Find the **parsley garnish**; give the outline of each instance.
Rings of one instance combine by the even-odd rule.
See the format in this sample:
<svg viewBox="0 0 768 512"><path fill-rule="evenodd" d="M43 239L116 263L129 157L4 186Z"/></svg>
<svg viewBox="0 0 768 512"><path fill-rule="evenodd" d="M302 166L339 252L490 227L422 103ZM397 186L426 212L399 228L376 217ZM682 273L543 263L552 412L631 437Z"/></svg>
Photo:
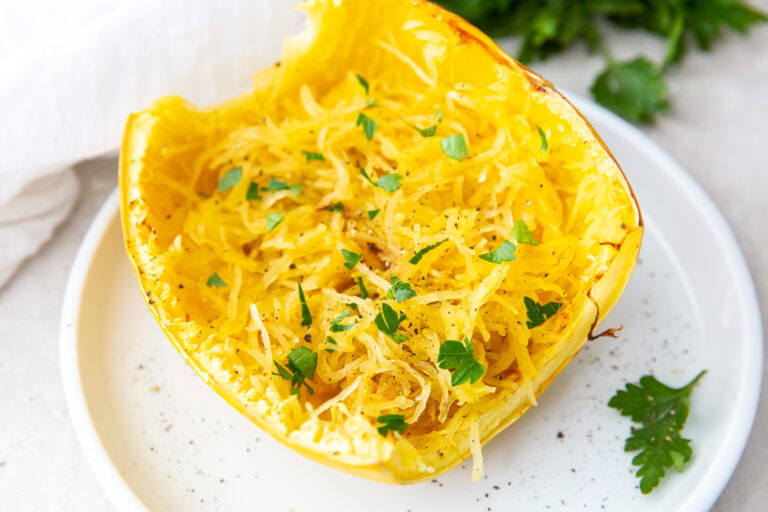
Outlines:
<svg viewBox="0 0 768 512"><path fill-rule="evenodd" d="M237 167L232 169L225 174L219 179L218 183L218 187L220 194L230 189L236 185L240 181L242 174L242 167Z"/></svg>
<svg viewBox="0 0 768 512"><path fill-rule="evenodd" d="M539 134L541 141L541 145L540 149L543 151L547 151L548 149L548 143L546 135L542 128L540 126L536 125L537 130Z"/></svg>
<svg viewBox="0 0 768 512"><path fill-rule="evenodd" d="M370 220L372 220L380 213L380 209L376 209L374 210L369 210L367 213Z"/></svg>
<svg viewBox="0 0 768 512"><path fill-rule="evenodd" d="M438 357L438 367L442 369L454 370L451 377L451 386L458 386L468 381L474 384L480 379L485 372L486 368L477 361L474 356L474 349L466 336L463 344L455 340L448 340L440 345Z"/></svg>
<svg viewBox="0 0 768 512"><path fill-rule="evenodd" d="M259 185L255 182L251 182L247 190L246 195L246 201L258 200L262 199L259 193Z"/></svg>
<svg viewBox="0 0 768 512"><path fill-rule="evenodd" d="M441 147L445 155L450 158L460 161L468 156L468 151L465 139L463 134L456 134L443 138L441 141Z"/></svg>
<svg viewBox="0 0 768 512"><path fill-rule="evenodd" d="M443 119L443 112L441 109L437 109L435 114L437 122L438 123L442 123Z"/></svg>
<svg viewBox="0 0 768 512"><path fill-rule="evenodd" d="M526 324L529 329L537 327L556 314L562 305L561 303L552 302L542 305L527 296L523 298L527 313L528 320Z"/></svg>
<svg viewBox="0 0 768 512"><path fill-rule="evenodd" d="M206 286L211 287L226 287L227 283L215 272L210 275L206 282Z"/></svg>
<svg viewBox="0 0 768 512"><path fill-rule="evenodd" d="M509 241L505 240L500 247L490 252L478 255L480 258L491 263L498 264L504 262L510 262L515 260L515 254L516 246Z"/></svg>
<svg viewBox="0 0 768 512"><path fill-rule="evenodd" d="M417 252L410 258L409 262L412 264L416 264L423 258L425 254L441 245L449 240L446 238L437 243L426 246Z"/></svg>
<svg viewBox="0 0 768 512"><path fill-rule="evenodd" d="M690 382L682 388L670 388L651 375L642 376L638 384L626 384L626 390L620 390L608 401L608 406L617 409L622 415L631 417L632 421L641 424L640 428L633 428L625 443L625 452L641 451L632 459L632 464L640 467L636 474L640 481L641 492L648 495L665 475L665 470L674 467L678 472L682 472L686 463L690 461L692 456L691 441L680 436L689 413L691 393L696 384L707 371L702 371Z"/></svg>
<svg viewBox="0 0 768 512"><path fill-rule="evenodd" d="M345 249L341 249L342 255L345 261L344 266L350 270L354 268L357 263L361 260L362 256L361 254L352 252Z"/></svg>
<svg viewBox="0 0 768 512"><path fill-rule="evenodd" d="M380 331L389 337L395 342L399 344L409 339L407 336L397 333L399 326L406 318L405 314L401 311L399 316L388 304L384 303L382 305L382 312L377 314L374 320L375 324Z"/></svg>
<svg viewBox="0 0 768 512"><path fill-rule="evenodd" d="M334 213L342 213L344 212L344 208L343 203L339 201L325 208L325 210L327 210Z"/></svg>
<svg viewBox="0 0 768 512"><path fill-rule="evenodd" d="M317 364L318 354L305 347L299 347L291 351L288 355L288 359L287 368L274 361L277 373L273 372L272 375L279 376L286 380L291 381L291 386L290 393L298 396L301 386L304 385L311 396L314 392L313 388L305 382L305 379L309 380L313 379Z"/></svg>
<svg viewBox="0 0 768 512"><path fill-rule="evenodd" d="M521 220L517 220L514 225L511 234L510 232L510 237L514 238L519 244L523 243L532 245L536 246L539 242L533 238L533 233L529 229L525 221Z"/></svg>
<svg viewBox="0 0 768 512"><path fill-rule="evenodd" d="M355 324L350 324L344 325L340 323L351 313L350 309L346 309L343 313L339 315L330 322L332 332L343 332L352 328Z"/></svg>
<svg viewBox="0 0 768 512"><path fill-rule="evenodd" d="M270 192L286 190L290 190L299 196L302 192L304 186L300 183L289 185L282 181L272 178L271 177L267 187L263 187L261 191L270 191Z"/></svg>
<svg viewBox="0 0 768 512"><path fill-rule="evenodd" d="M359 83L365 90L366 96L369 92L369 83L361 76L362 75L356 74L357 79Z"/></svg>
<svg viewBox="0 0 768 512"><path fill-rule="evenodd" d="M336 346L337 344L336 340L332 337L328 336L325 341L326 344L330 344ZM335 350L331 348L327 348L324 350L328 353L333 353L336 351Z"/></svg>
<svg viewBox="0 0 768 512"><path fill-rule="evenodd" d="M400 182L403 178L400 174L390 174L378 178L376 182L373 181L365 169L361 167L360 170L361 175L371 184L384 190L387 192L392 193L400 187ZM372 221L371 213L369 210L369 216ZM378 214L379 210L372 210Z"/></svg>
<svg viewBox="0 0 768 512"><path fill-rule="evenodd" d="M307 162L315 160L318 161L325 161L324 156L320 153L315 152L303 151L306 157Z"/></svg>
<svg viewBox="0 0 768 512"><path fill-rule="evenodd" d="M362 276L358 276L357 280L360 291L360 295L362 299L367 299L369 296L368 292L364 284Z"/></svg>
<svg viewBox="0 0 768 512"><path fill-rule="evenodd" d="M374 106L376 103L376 99L374 98L367 98L365 102L365 108L368 108Z"/></svg>
<svg viewBox="0 0 768 512"><path fill-rule="evenodd" d="M270 213L266 215L266 220L268 232L270 232L283 220L283 214L278 214Z"/></svg>
<svg viewBox="0 0 768 512"><path fill-rule="evenodd" d="M302 322L301 323L302 326L308 326L312 324L312 319L305 297L303 289L300 283L298 285L298 291L301 307Z"/></svg>
<svg viewBox="0 0 768 512"><path fill-rule="evenodd" d="M408 428L409 424L404 421L404 415L398 414L387 414L385 415L381 415L377 417L377 422L384 424L376 429L382 436L386 437L389 431L401 434Z"/></svg>
<svg viewBox="0 0 768 512"><path fill-rule="evenodd" d="M425 129L422 129L417 126L413 125L409 125L413 128L420 133L423 137L427 138L428 137L432 137L436 134L437 125L433 125Z"/></svg>
<svg viewBox="0 0 768 512"><path fill-rule="evenodd" d="M368 140L370 140L373 138L377 125L375 121L364 114L363 113L359 113L356 124L356 126L362 126L364 132Z"/></svg>
<svg viewBox="0 0 768 512"><path fill-rule="evenodd" d="M398 303L400 303L416 296L416 293L408 282L400 281L396 275L390 278L392 286L387 292L386 295L389 299L394 299Z"/></svg>

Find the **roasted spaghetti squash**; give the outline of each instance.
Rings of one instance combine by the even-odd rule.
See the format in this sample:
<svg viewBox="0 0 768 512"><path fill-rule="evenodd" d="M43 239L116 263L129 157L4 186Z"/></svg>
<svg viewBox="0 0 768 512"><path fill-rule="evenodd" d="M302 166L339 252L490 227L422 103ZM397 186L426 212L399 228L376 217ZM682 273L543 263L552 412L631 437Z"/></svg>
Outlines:
<svg viewBox="0 0 768 512"><path fill-rule="evenodd" d="M321 463L384 482L407 483L433 478L474 455L474 479L482 473L481 445L520 416L572 358L619 297L635 265L643 232L640 212L624 174L585 119L551 85L503 53L492 41L461 19L423 0L308 0L299 6L308 15L307 31L286 43L281 61L256 75L254 91L215 108L199 109L177 97L164 98L129 119L120 156L121 215L127 249L147 303L172 343L208 384L248 418L284 444Z"/></svg>

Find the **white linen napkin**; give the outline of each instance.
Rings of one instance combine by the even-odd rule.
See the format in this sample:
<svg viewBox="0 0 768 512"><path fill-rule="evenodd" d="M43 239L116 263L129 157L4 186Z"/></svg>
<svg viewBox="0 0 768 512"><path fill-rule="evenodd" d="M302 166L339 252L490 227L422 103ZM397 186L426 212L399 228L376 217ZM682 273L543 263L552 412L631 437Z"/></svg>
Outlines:
<svg viewBox="0 0 768 512"><path fill-rule="evenodd" d="M179 94L204 107L249 91L252 74L278 58L284 37L300 30L305 17L293 8L294 0L78 0L66 3L59 0L5 0L0 3L0 288L5 284L23 259L37 251L65 218L75 202L78 184L70 168L74 163L118 148L127 115L148 106L154 99L167 94Z"/></svg>

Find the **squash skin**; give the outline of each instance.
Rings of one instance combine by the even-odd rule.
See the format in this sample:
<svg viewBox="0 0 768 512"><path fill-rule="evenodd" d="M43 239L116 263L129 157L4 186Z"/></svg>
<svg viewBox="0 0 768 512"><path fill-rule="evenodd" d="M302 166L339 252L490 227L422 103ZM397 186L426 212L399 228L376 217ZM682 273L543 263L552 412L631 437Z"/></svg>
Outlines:
<svg viewBox="0 0 768 512"><path fill-rule="evenodd" d="M187 351L170 323L164 320L161 300L150 301L151 279L148 270L151 260L137 225L137 203L143 200L138 194L138 180L142 173L147 144L158 119L149 109L130 116L127 123L121 150L119 169L121 219L127 251L145 301L170 341L191 367L223 398L260 428L288 447L317 462L365 478L391 484L409 484L432 479L460 464L470 455L468 446L462 453L432 465L433 471L420 471L412 467L408 448L400 441L384 443L382 450L387 456L371 463L361 462L358 458L342 454L335 456L316 451L294 440L243 404L241 398L209 372L201 361ZM538 397L577 354L586 340L616 304L634 269L643 235L643 224L640 209L630 185L617 163L593 128L577 109L548 82L504 53L491 39L459 17L423 0L393 0L399 3L408 3L448 26L465 44L477 46L493 58L499 65L522 71L537 92L550 97L551 106L565 123L585 126L614 164L621 183L631 200L637 220L616 247L617 251L606 272L593 281L588 296L589 301L562 334L566 350L561 351L539 370L539 376L532 381L534 395ZM483 411L479 424L496 424L493 428L481 431L481 443L485 444L529 409L532 404L524 393L518 393L509 400L490 411Z"/></svg>

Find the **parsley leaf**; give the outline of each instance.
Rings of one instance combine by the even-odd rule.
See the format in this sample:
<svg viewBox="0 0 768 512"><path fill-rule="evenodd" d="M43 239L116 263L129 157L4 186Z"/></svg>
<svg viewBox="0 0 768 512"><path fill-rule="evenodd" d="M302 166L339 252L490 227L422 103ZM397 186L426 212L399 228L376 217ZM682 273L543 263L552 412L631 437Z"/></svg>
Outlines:
<svg viewBox="0 0 768 512"><path fill-rule="evenodd" d="M417 126L413 125L409 125L413 128L420 133L423 137L427 138L428 137L432 137L436 134L437 125L433 125L425 129L422 129Z"/></svg>
<svg viewBox="0 0 768 512"><path fill-rule="evenodd" d="M478 255L480 258L491 263L498 264L505 262L510 262L515 260L515 254L516 246L509 241L505 240L500 247L490 252Z"/></svg>
<svg viewBox="0 0 768 512"><path fill-rule="evenodd" d="M266 219L268 232L270 232L283 220L283 214L278 214L270 213L266 215Z"/></svg>
<svg viewBox="0 0 768 512"><path fill-rule="evenodd" d="M441 109L437 109L435 115L438 125L440 123L442 123L443 119L443 112Z"/></svg>
<svg viewBox="0 0 768 512"><path fill-rule="evenodd" d="M377 422L384 424L376 429L382 436L386 437L389 431L401 434L408 428L409 424L404 421L404 415L398 414L388 414L384 415L377 416Z"/></svg>
<svg viewBox="0 0 768 512"><path fill-rule="evenodd" d="M343 203L339 201L325 208L325 210L327 210L334 213L342 213L344 212L344 208Z"/></svg>
<svg viewBox="0 0 768 512"><path fill-rule="evenodd" d="M612 62L596 79L591 89L594 96L599 103L622 116L633 121L646 122L654 122L656 114L665 112L670 108L667 99L667 88L660 71L655 64L645 57L639 57L630 61L624 62Z"/></svg>
<svg viewBox="0 0 768 512"><path fill-rule="evenodd" d="M357 280L360 291L360 295L362 299L367 299L369 296L368 292L364 284L362 276L358 276Z"/></svg>
<svg viewBox="0 0 768 512"><path fill-rule="evenodd" d="M312 319L305 297L303 289L300 283L298 285L298 291L301 307L302 322L301 323L302 326L308 326L312 324Z"/></svg>
<svg viewBox="0 0 768 512"><path fill-rule="evenodd" d="M225 174L219 179L218 183L218 187L220 194L230 189L236 185L240 181L242 174L242 167L237 167L232 169Z"/></svg>
<svg viewBox="0 0 768 512"><path fill-rule="evenodd" d="M451 377L451 386L458 386L468 381L474 384L480 379L485 372L486 368L477 361L474 356L474 349L466 336L463 344L455 340L448 340L440 345L438 357L438 367L442 369L454 370Z"/></svg>
<svg viewBox="0 0 768 512"><path fill-rule="evenodd" d="M270 192L286 190L290 190L299 196L302 192L303 188L302 184L298 183L289 186L288 184L282 181L276 179L272 177L269 182L267 187L263 187L261 191L268 191Z"/></svg>
<svg viewBox="0 0 768 512"><path fill-rule="evenodd" d="M409 339L407 336L397 333L399 326L407 317L401 311L399 317L392 307L385 303L382 303L382 312L378 313L374 320L375 324L380 331L389 337L394 341L399 344Z"/></svg>
<svg viewBox="0 0 768 512"><path fill-rule="evenodd" d="M376 186L376 184L370 177L366 170L362 167L359 168L361 174L368 182L374 186Z"/></svg>
<svg viewBox="0 0 768 512"><path fill-rule="evenodd" d="M357 263L361 260L362 256L361 254L352 252L345 249L341 249L342 255L345 261L344 266L350 270L354 268Z"/></svg>
<svg viewBox="0 0 768 512"><path fill-rule="evenodd" d="M372 220L380 213L380 209L376 209L374 210L369 210L367 213L370 220Z"/></svg>
<svg viewBox="0 0 768 512"><path fill-rule="evenodd" d="M425 247L418 251L410 258L409 262L412 264L416 264L423 258L425 254L441 245L447 241L448 241L448 237L436 243L429 245L425 246Z"/></svg>
<svg viewBox="0 0 768 512"><path fill-rule="evenodd" d="M246 201L258 200L262 199L259 193L259 185L255 182L251 182L247 190L246 195Z"/></svg>
<svg viewBox="0 0 768 512"><path fill-rule="evenodd" d="M306 383L304 379L313 380L317 364L318 354L305 347L300 347L291 351L288 355L288 359L287 368L274 361L277 372L271 373L291 382L291 388L290 393L298 395L303 384L311 396L314 392L313 388Z"/></svg>
<svg viewBox="0 0 768 512"><path fill-rule="evenodd" d="M636 474L640 481L641 493L646 494L651 492L665 475L665 469L673 467L680 473L693 456L689 439L681 438L681 432L685 424L690 408L690 394L699 380L707 371L702 371L690 382L682 388L672 388L660 382L651 375L642 376L638 384L626 384L626 390L620 390L608 401L608 406L617 409L622 415L631 417L632 421L641 424L641 428L634 428L625 443L625 452L641 451L632 459L632 464L640 467Z"/></svg>
<svg viewBox="0 0 768 512"><path fill-rule="evenodd" d="M381 177L376 181L376 185L387 192L392 193L400 187L400 181L404 178L399 174L390 174Z"/></svg>
<svg viewBox="0 0 768 512"><path fill-rule="evenodd" d="M548 151L548 143L546 135L542 128L538 125L536 125L537 130L539 134L541 141L541 145L540 150L543 151Z"/></svg>
<svg viewBox="0 0 768 512"><path fill-rule="evenodd" d="M375 121L364 114L363 113L359 113L356 123L356 126L361 126L368 140L370 140L373 138L377 125Z"/></svg>
<svg viewBox="0 0 768 512"><path fill-rule="evenodd" d="M520 244L524 243L536 246L539 242L533 238L533 233L529 229L525 221L521 220L517 220L514 225L511 234L510 232L510 237L513 238Z"/></svg>
<svg viewBox="0 0 768 512"><path fill-rule="evenodd" d="M335 346L339 344L337 342L333 337L329 336L325 339L325 344L330 344ZM333 353L336 351L335 350L331 348L327 348L324 350L328 353Z"/></svg>
<svg viewBox="0 0 768 512"><path fill-rule="evenodd" d="M343 313L339 315L330 322L332 332L343 332L350 329L354 327L354 323L346 325L341 324L342 321L350 315L350 309L346 309Z"/></svg>
<svg viewBox="0 0 768 512"><path fill-rule="evenodd" d="M210 275L206 282L206 287L226 287L227 283L223 281L223 280L218 274L214 272L214 273Z"/></svg>
<svg viewBox="0 0 768 512"><path fill-rule="evenodd" d="M369 92L369 84L360 74L356 74L356 77L359 83L365 90L366 96Z"/></svg>
<svg viewBox="0 0 768 512"><path fill-rule="evenodd" d="M416 296L416 293L408 282L400 281L396 275L390 278L392 286L387 292L386 295L389 299L394 299L398 303L400 303Z"/></svg>
<svg viewBox="0 0 768 512"><path fill-rule="evenodd" d="M552 302L542 305L527 296L523 298L527 313L528 320L526 324L529 329L537 327L556 314L562 305L561 303Z"/></svg>
<svg viewBox="0 0 768 512"><path fill-rule="evenodd" d="M441 141L441 148L445 155L456 160L460 161L468 156L468 151L465 139L463 134L456 134L443 138Z"/></svg>
<svg viewBox="0 0 768 512"><path fill-rule="evenodd" d="M303 151L306 157L307 162L315 160L318 161L325 161L325 160L324 156L320 153L315 152Z"/></svg>
<svg viewBox="0 0 768 512"><path fill-rule="evenodd" d="M365 102L365 108L368 108L373 106L376 105L376 99L374 98L367 98Z"/></svg>

